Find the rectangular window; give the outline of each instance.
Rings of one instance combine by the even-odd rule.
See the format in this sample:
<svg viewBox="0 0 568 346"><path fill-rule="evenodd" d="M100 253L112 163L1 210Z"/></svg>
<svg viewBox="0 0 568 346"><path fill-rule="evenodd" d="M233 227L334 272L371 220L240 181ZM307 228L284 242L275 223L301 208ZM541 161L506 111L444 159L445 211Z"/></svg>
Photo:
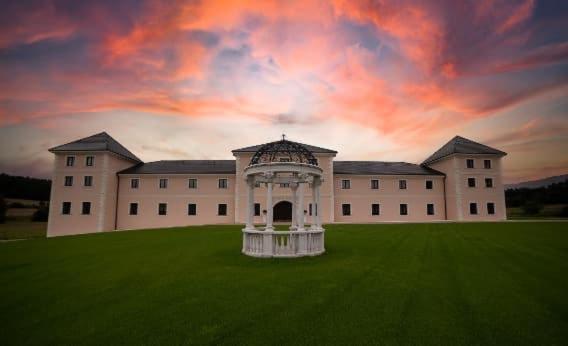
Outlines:
<svg viewBox="0 0 568 346"><path fill-rule="evenodd" d="M434 215L434 204L427 204L427 215Z"/></svg>
<svg viewBox="0 0 568 346"><path fill-rule="evenodd" d="M474 160L472 159L468 159L467 158L466 163L467 168L474 168Z"/></svg>
<svg viewBox="0 0 568 346"><path fill-rule="evenodd" d="M487 204L487 211L489 215L494 215L495 213L495 204L490 202L488 203Z"/></svg>
<svg viewBox="0 0 568 346"><path fill-rule="evenodd" d="M377 179L372 179L371 182L371 189L379 189L379 180Z"/></svg>
<svg viewBox="0 0 568 346"><path fill-rule="evenodd" d="M72 186L73 184L73 176L65 176L65 178L64 185L67 186Z"/></svg>
<svg viewBox="0 0 568 346"><path fill-rule="evenodd" d="M476 182L475 178L468 178L468 187L474 187L476 186Z"/></svg>
<svg viewBox="0 0 568 346"><path fill-rule="evenodd" d="M219 204L218 207L218 215L221 216L226 216L227 214L227 204Z"/></svg>
<svg viewBox="0 0 568 346"><path fill-rule="evenodd" d="M350 216L351 214L351 205L349 204L342 204L342 214L345 216Z"/></svg>
<svg viewBox="0 0 568 346"><path fill-rule="evenodd" d="M288 183L280 183L279 186L281 188L286 188L290 187L290 184Z"/></svg>
<svg viewBox="0 0 568 346"><path fill-rule="evenodd" d="M400 215L408 215L408 208L407 204L400 204Z"/></svg>
<svg viewBox="0 0 568 346"><path fill-rule="evenodd" d="M493 186L493 179L491 178L485 178L485 186L488 188L492 188Z"/></svg>
<svg viewBox="0 0 568 346"><path fill-rule="evenodd" d="M86 166L93 166L94 164L94 156L87 156L86 159L86 163L85 161Z"/></svg>
<svg viewBox="0 0 568 346"><path fill-rule="evenodd" d="M223 178L218 180L218 188L221 189L227 189L228 187L228 180L225 178Z"/></svg>
<svg viewBox="0 0 568 346"><path fill-rule="evenodd" d="M67 215L71 214L71 202L63 202L62 205L62 213L63 215Z"/></svg>
<svg viewBox="0 0 568 346"><path fill-rule="evenodd" d="M188 188L191 189L197 189L197 179L193 178L190 178L188 181Z"/></svg>
<svg viewBox="0 0 568 346"><path fill-rule="evenodd" d="M90 187L91 186L92 186L93 177L91 176L84 176L84 186Z"/></svg>
<svg viewBox="0 0 568 346"><path fill-rule="evenodd" d="M135 178L131 179L131 188L134 189L138 189L139 187L139 180L138 178Z"/></svg>
<svg viewBox="0 0 568 346"><path fill-rule="evenodd" d="M254 216L260 216L260 203L255 203L254 206Z"/></svg>
<svg viewBox="0 0 568 346"><path fill-rule="evenodd" d="M487 169L491 169L491 160L487 159L485 160L484 161L484 168Z"/></svg>
<svg viewBox="0 0 568 346"><path fill-rule="evenodd" d="M399 180L399 189L406 189L407 187L407 181L405 180Z"/></svg>
<svg viewBox="0 0 568 346"><path fill-rule="evenodd" d="M342 179L342 185L341 183L342 189L350 189L351 185L349 180L344 179L343 181Z"/></svg>
<svg viewBox="0 0 568 346"><path fill-rule="evenodd" d="M162 178L159 181L159 188L162 189L166 189L168 185L168 179Z"/></svg>
<svg viewBox="0 0 568 346"><path fill-rule="evenodd" d="M67 156L66 159L66 166L70 167L74 166L75 158L74 156Z"/></svg>
<svg viewBox="0 0 568 346"><path fill-rule="evenodd" d="M161 215L167 215L167 204L165 203L159 203L158 208L158 214Z"/></svg>
<svg viewBox="0 0 568 346"><path fill-rule="evenodd" d="M82 202L82 215L89 215L91 210L91 202Z"/></svg>
<svg viewBox="0 0 568 346"><path fill-rule="evenodd" d="M279 158L279 162L290 162L291 159L289 158Z"/></svg>
<svg viewBox="0 0 568 346"><path fill-rule="evenodd" d="M130 203L129 208L129 214L132 215L138 215L138 203Z"/></svg>
<svg viewBox="0 0 568 346"><path fill-rule="evenodd" d="M197 214L196 205L197 204L191 203L189 204L188 205L188 215L193 216Z"/></svg>
<svg viewBox="0 0 568 346"><path fill-rule="evenodd" d="M472 215L477 215L478 213L477 207L477 203L470 203L469 208L471 216Z"/></svg>
<svg viewBox="0 0 568 346"><path fill-rule="evenodd" d="M428 180L426 182L426 189L430 189L429 190L433 189L433 181L429 180Z"/></svg>
<svg viewBox="0 0 568 346"><path fill-rule="evenodd" d="M378 204L372 204L372 215L380 215L380 205Z"/></svg>

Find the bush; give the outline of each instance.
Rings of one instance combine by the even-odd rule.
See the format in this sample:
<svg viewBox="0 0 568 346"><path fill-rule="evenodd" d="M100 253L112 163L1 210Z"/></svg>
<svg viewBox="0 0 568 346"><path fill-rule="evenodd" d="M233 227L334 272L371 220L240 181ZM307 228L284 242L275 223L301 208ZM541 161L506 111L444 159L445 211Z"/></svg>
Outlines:
<svg viewBox="0 0 568 346"><path fill-rule="evenodd" d="M542 204L535 202L527 202L522 206L523 214L526 215L535 215L539 213L543 208Z"/></svg>
<svg viewBox="0 0 568 346"><path fill-rule="evenodd" d="M568 217L568 206L564 206L561 210L559 214L559 216L564 217Z"/></svg>
<svg viewBox="0 0 568 346"><path fill-rule="evenodd" d="M7 208L4 198L0 196L0 223L5 223L6 214Z"/></svg>
<svg viewBox="0 0 568 346"><path fill-rule="evenodd" d="M48 219L49 212L49 208L47 206L43 205L41 205L34 213L32 216L32 221L35 222L46 222Z"/></svg>
<svg viewBox="0 0 568 346"><path fill-rule="evenodd" d="M8 208L22 209L27 208L27 206L20 202L13 202L8 205Z"/></svg>

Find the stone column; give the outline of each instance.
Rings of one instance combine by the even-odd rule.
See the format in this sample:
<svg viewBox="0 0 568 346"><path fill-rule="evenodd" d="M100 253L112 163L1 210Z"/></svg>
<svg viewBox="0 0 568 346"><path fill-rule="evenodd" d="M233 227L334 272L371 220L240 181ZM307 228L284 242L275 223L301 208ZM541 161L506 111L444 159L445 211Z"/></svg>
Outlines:
<svg viewBox="0 0 568 346"><path fill-rule="evenodd" d="M304 231L304 207L303 203L304 197L304 183L299 183L297 197L296 217L297 225L297 230L300 231Z"/></svg>
<svg viewBox="0 0 568 346"><path fill-rule="evenodd" d="M297 215L296 217L297 209L297 195L298 183L292 182L290 186L292 193L292 219L290 229L290 231L294 231L297 230Z"/></svg>
<svg viewBox="0 0 568 346"><path fill-rule="evenodd" d="M266 226L265 230L268 231L272 231L274 230L273 225L273 200L272 196L273 188L272 175L270 175L270 180L267 184L267 203L266 201L267 215Z"/></svg>
<svg viewBox="0 0 568 346"><path fill-rule="evenodd" d="M246 229L254 229L254 176L248 176L247 178L248 192L248 205L247 214L246 225Z"/></svg>
<svg viewBox="0 0 568 346"><path fill-rule="evenodd" d="M312 205L311 212L312 210L311 224L310 228L312 229L316 229L317 227L317 215L316 217L318 207L317 207L316 186L317 177L313 177L312 184Z"/></svg>
<svg viewBox="0 0 568 346"><path fill-rule="evenodd" d="M316 225L317 229L321 229L322 228L321 219L321 211L322 209L320 203L320 196L321 178L317 177L314 182L314 189L316 208Z"/></svg>

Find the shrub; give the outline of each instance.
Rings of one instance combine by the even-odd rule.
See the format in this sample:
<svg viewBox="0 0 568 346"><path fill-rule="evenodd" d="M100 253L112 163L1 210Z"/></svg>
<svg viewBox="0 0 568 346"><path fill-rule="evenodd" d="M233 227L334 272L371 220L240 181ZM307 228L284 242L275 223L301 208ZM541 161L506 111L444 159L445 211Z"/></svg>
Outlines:
<svg viewBox="0 0 568 346"><path fill-rule="evenodd" d="M4 198L1 195L0 197L0 223L4 223L5 221L6 214L7 208Z"/></svg>
<svg viewBox="0 0 568 346"><path fill-rule="evenodd" d="M564 206L561 210L559 214L559 216L564 217L568 217L568 206Z"/></svg>
<svg viewBox="0 0 568 346"><path fill-rule="evenodd" d="M46 222L48 219L49 212L49 208L47 206L43 205L41 205L34 213L32 216L32 221L35 222Z"/></svg>
<svg viewBox="0 0 568 346"><path fill-rule="evenodd" d="M8 205L9 208L22 209L27 207L27 206L20 202L13 202Z"/></svg>
<svg viewBox="0 0 568 346"><path fill-rule="evenodd" d="M525 215L535 215L539 213L542 209L543 208L542 204L535 202L531 202L533 201L525 203L522 207L523 213Z"/></svg>

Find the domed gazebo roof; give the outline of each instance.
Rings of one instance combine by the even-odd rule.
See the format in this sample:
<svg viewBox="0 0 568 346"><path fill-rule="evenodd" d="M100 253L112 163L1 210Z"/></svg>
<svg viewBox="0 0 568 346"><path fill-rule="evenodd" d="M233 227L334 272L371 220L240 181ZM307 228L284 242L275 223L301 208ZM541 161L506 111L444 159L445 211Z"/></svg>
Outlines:
<svg viewBox="0 0 568 346"><path fill-rule="evenodd" d="M267 143L261 146L253 155L249 165L262 164L260 163L283 162L303 163L317 166L318 164L317 160L311 151L301 144L287 140L283 137L283 139L278 141Z"/></svg>

